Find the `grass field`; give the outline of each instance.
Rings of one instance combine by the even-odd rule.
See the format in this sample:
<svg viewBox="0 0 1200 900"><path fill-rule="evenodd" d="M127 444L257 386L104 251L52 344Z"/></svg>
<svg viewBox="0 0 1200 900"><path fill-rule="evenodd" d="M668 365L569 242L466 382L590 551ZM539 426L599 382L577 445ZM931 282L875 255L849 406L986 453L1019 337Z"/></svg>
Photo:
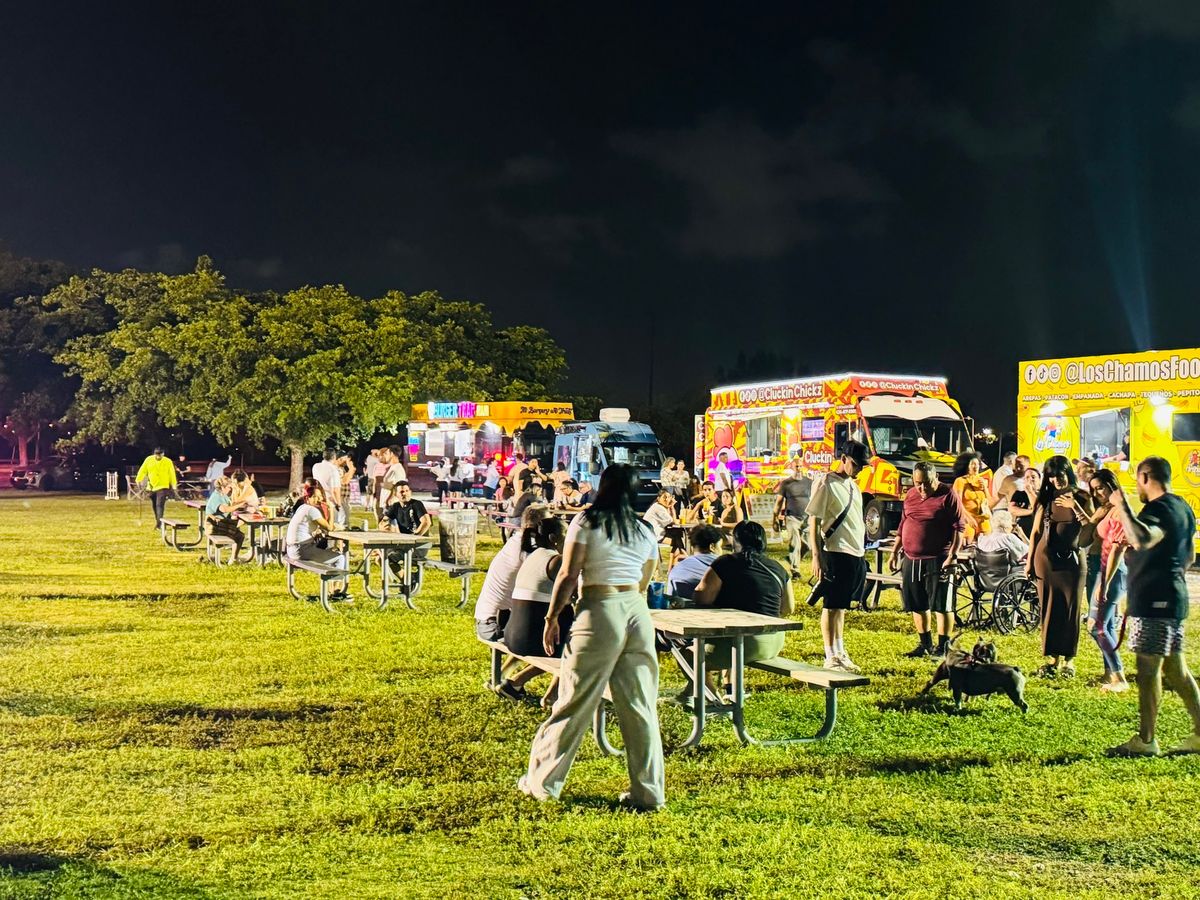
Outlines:
<svg viewBox="0 0 1200 900"><path fill-rule="evenodd" d="M652 817L615 810L624 767L586 743L560 805L534 805L515 791L541 711L509 706L483 690L487 656L473 639L470 610L455 610L456 584L429 572L420 610L360 608L332 616L286 596L280 569L218 570L162 546L148 521L126 502L5 494L0 506L0 897L916 897L1195 897L1200 879L1200 757L1115 762L1101 752L1132 734L1136 700L1098 694L1099 654L1087 643L1076 682L1029 682L1027 716L999 697L952 716L947 693L915 699L931 666L899 657L913 642L891 592L882 611L850 616L847 644L874 684L844 694L839 728L824 744L791 748L744 748L724 721L713 724L700 751L672 751L686 733L679 711L663 706L669 807ZM815 730L823 700L764 675L753 678L747 718L761 737ZM804 607L805 630L789 636L786 655L815 661L820 650L815 613ZM1031 670L1039 661L1034 637L999 639L1001 657ZM1179 701L1167 695L1161 737L1170 744L1188 731ZM486 539L481 554L485 563L498 544Z"/></svg>

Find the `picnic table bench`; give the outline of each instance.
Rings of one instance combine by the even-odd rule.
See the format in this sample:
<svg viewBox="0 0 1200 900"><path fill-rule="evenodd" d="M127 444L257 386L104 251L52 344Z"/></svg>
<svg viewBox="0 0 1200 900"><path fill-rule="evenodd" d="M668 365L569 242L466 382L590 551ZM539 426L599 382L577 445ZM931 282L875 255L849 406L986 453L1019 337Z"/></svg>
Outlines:
<svg viewBox="0 0 1200 900"><path fill-rule="evenodd" d="M899 589L903 580L900 575L884 571L885 554L891 554L895 552L895 539L891 538L867 544L865 550L870 551L875 551L875 567L873 571L868 570L866 577L868 588L864 593L860 606L865 611L877 609L880 603L880 595L884 589Z"/></svg>
<svg viewBox="0 0 1200 900"><path fill-rule="evenodd" d="M463 608L469 601L471 577L480 571L478 568L445 561L427 559L417 563L423 567L430 567L446 573L450 579L460 579L461 587L460 601L457 608Z"/></svg>
<svg viewBox="0 0 1200 900"><path fill-rule="evenodd" d="M319 580L319 601L325 612L333 612L333 605L329 598L328 583L331 581L344 580L348 583L349 574L347 570L319 562L292 558L285 554L282 558L286 573L286 583L289 594L296 600L307 599L298 593L295 586L295 571L300 570L316 575Z"/></svg>
<svg viewBox="0 0 1200 900"><path fill-rule="evenodd" d="M179 532L185 531L191 527L189 523L176 519L163 517L159 523L161 536L165 545L180 551L185 551L197 547L204 538L204 533L202 529L195 541L187 542L179 542Z"/></svg>
<svg viewBox="0 0 1200 900"><path fill-rule="evenodd" d="M206 537L205 557L218 567L234 564L237 550L237 542L230 537L215 535L208 533ZM222 562L222 552L225 548L229 550L229 557L226 562Z"/></svg>
<svg viewBox="0 0 1200 900"><path fill-rule="evenodd" d="M557 677L561 670L562 661L560 657L549 657L515 654L501 641L484 641L479 641L490 649L490 674L487 686L493 690L503 681L503 661L505 656L520 660L535 668ZM607 755L617 756L622 755L621 751L611 745L606 736L607 709L602 701L598 706L593 718L593 735L598 748ZM611 703L611 694L606 686L602 699Z"/></svg>

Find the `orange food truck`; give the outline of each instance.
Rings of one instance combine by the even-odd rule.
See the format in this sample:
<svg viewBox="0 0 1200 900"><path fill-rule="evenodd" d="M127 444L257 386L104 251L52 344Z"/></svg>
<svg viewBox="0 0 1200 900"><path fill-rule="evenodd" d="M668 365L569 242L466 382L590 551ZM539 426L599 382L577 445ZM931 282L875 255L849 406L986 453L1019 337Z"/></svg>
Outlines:
<svg viewBox="0 0 1200 900"><path fill-rule="evenodd" d="M959 406L949 395L945 378L849 373L716 388L711 391L710 408L696 420L696 466L701 478L738 484L747 480L755 490L772 491L787 468L801 468L814 473L827 472L835 465L837 449L851 438L864 442L871 451L871 464L857 479L863 494L868 540L879 540L898 524L903 495L911 485L912 465L920 460L932 461L946 480L956 455L973 447Z"/></svg>

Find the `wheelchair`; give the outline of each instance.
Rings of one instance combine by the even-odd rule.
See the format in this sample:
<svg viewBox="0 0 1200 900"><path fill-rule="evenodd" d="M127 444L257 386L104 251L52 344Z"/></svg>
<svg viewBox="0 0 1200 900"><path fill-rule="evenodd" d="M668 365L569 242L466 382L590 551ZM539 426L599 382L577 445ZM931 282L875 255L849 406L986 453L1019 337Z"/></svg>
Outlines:
<svg viewBox="0 0 1200 900"><path fill-rule="evenodd" d="M987 552L971 548L960 555L952 573L955 587L953 608L956 626L983 629L993 627L1002 634L1018 631L1032 632L1040 626L1039 595L1035 579L1026 576L1022 567L1011 565L1006 552Z"/></svg>

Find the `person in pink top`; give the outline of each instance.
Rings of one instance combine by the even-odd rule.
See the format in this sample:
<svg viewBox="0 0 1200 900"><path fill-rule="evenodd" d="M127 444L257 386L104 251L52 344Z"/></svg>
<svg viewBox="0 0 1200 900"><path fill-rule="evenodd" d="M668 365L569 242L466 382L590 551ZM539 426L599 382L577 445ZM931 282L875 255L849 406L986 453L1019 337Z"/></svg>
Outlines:
<svg viewBox="0 0 1200 900"><path fill-rule="evenodd" d="M1112 497L1120 488L1114 473L1105 468L1091 474L1089 486L1097 506L1096 512L1090 517L1095 527L1095 539L1100 542L1100 577L1090 604L1088 619L1089 630L1104 659L1105 677L1100 690L1107 692L1123 692L1129 689L1118 648L1119 638L1118 613L1121 602L1126 592L1126 571L1124 556L1127 545L1123 528L1118 514L1112 504Z"/></svg>

